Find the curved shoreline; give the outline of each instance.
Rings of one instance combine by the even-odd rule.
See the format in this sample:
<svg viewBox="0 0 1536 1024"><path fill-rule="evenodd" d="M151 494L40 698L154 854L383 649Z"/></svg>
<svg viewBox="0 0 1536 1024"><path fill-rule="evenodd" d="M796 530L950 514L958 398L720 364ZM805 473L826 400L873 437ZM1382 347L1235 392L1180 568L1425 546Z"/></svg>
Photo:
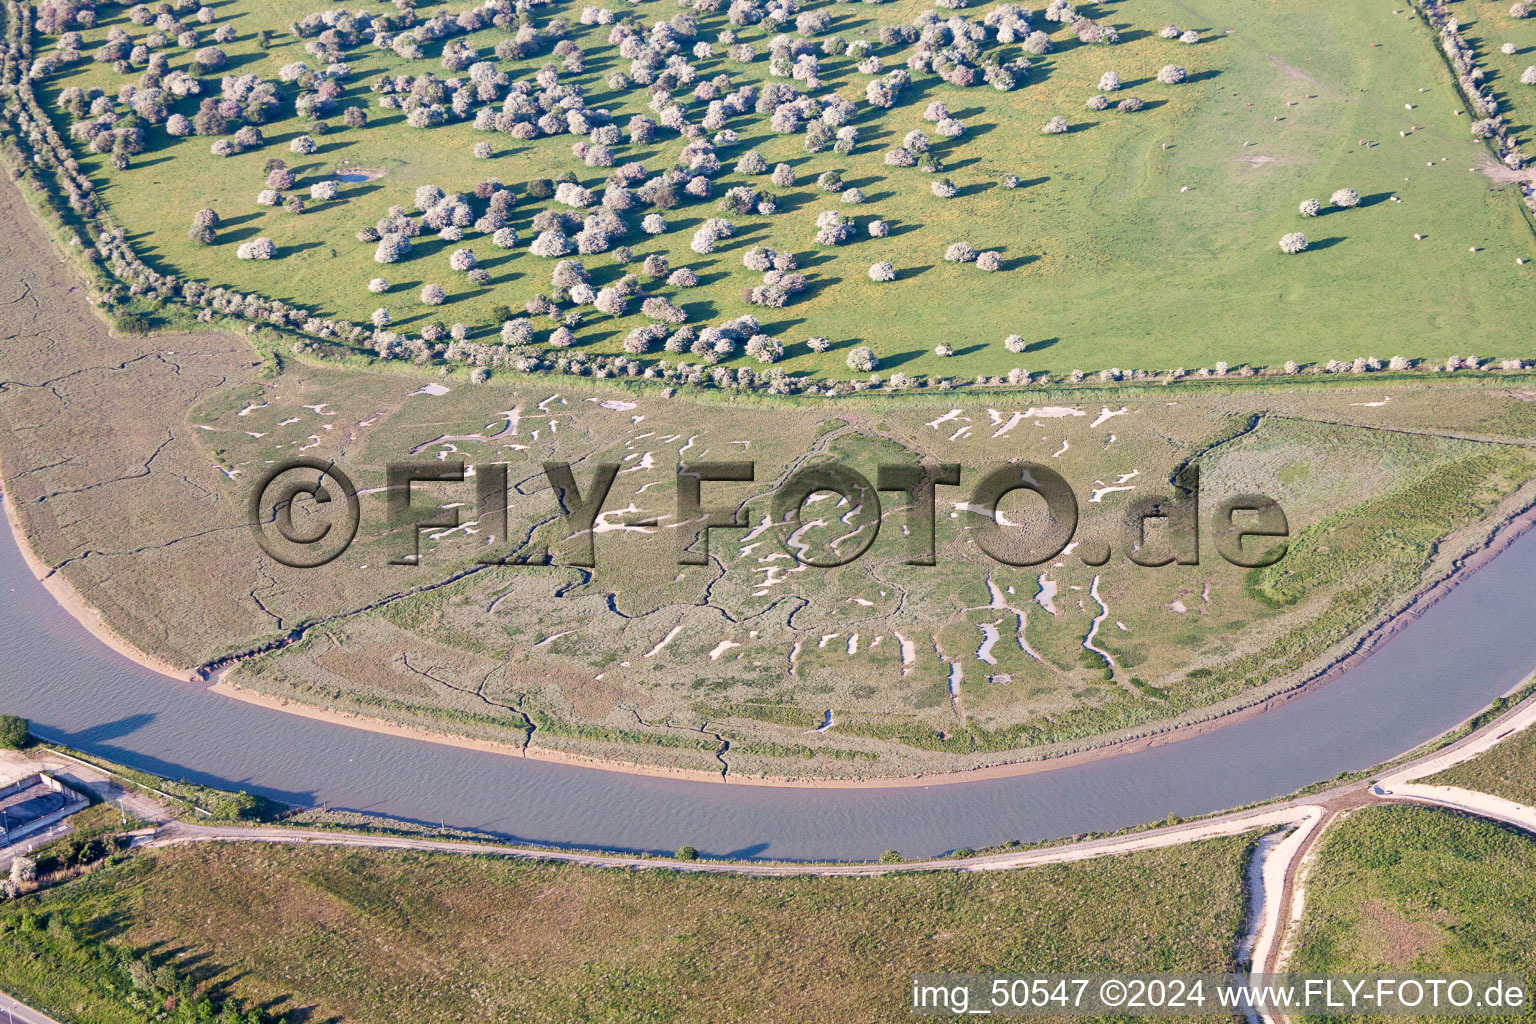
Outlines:
<svg viewBox="0 0 1536 1024"><path fill-rule="evenodd" d="M1149 723L1141 733L1062 754L1027 757L995 765L890 776L816 777L737 775L697 769L671 768L464 736L323 707L243 687L224 679L233 664L214 674L205 687L210 693L270 710L353 729L456 748L626 775L766 788L813 789L892 789L955 785L1025 776L1117 757L1190 739L1258 716L1324 686L1367 658L1380 646L1492 560L1536 524L1536 502L1500 522L1482 542L1454 561L1448 570L1411 595L1398 612L1369 628L1356 642L1303 681L1252 699L1230 710L1184 724ZM62 575L50 569L33 551L9 492L0 487L4 516L28 569L60 607L96 639L123 657L176 683L202 682L198 669L180 670L134 646L116 632Z"/></svg>
<svg viewBox="0 0 1536 1024"><path fill-rule="evenodd" d="M60 607L96 639L121 656L145 668L180 682L191 681L191 671L182 671L136 647L124 638L109 625L100 611L86 602L82 594L36 555L20 522L20 516L9 491L0 486L0 501L3 505L3 515L24 561L31 573ZM4 470L0 469L0 481Z"/></svg>

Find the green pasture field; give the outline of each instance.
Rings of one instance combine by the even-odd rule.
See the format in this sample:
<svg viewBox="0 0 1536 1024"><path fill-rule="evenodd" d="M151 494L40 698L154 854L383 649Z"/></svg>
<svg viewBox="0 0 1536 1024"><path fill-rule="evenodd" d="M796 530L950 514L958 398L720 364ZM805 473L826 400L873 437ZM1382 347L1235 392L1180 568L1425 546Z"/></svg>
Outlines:
<svg viewBox="0 0 1536 1024"><path fill-rule="evenodd" d="M1476 757L1423 780L1427 784L1457 786L1497 795L1526 805L1536 805L1536 729L1528 729L1501 742L1493 748Z"/></svg>
<svg viewBox="0 0 1536 1024"><path fill-rule="evenodd" d="M920 74L888 112L863 104L864 76L844 57L822 58L825 86L859 103L860 144L852 155L806 154L799 136L772 136L762 115L732 118L740 142L722 148L717 193L740 182L779 193L776 215L736 217L737 235L703 258L687 248L694 226L717 213L713 201L688 203L667 215L673 230L654 239L631 227L635 263L656 252L701 274L698 289L649 288L683 305L698 326L754 311L784 343L790 372L847 377L844 356L854 344L872 345L884 371L970 376L1008 371L1266 365L1371 356L1525 355L1515 327L1528 304L1536 248L1517 184L1481 173L1491 157L1467 132L1469 121L1431 33L1411 9L1382 0L1321 7L1301 0L1144 1L1087 5L1082 11L1120 30L1118 46L1083 46L1064 27L1040 21L1057 43L1015 92L955 88ZM210 155L208 138L171 139L160 126L148 130L150 149L122 172L81 145L78 156L135 246L153 266L362 323L381 305L407 334L434 320L467 323L482 340L497 329L493 309L549 292L550 261L530 256L528 221L544 204L523 198L513 213L522 244L506 253L478 234L452 244L425 233L405 262L381 268L354 235L428 183L461 193L494 176L521 194L528 180L570 171L589 187L607 176L573 159L567 134L527 144L456 121L431 130L406 127L402 113L381 109L368 87L381 73L446 73L431 42L425 60L408 62L366 43L344 55L353 70L340 106L367 105L369 127L347 130L336 115L313 157L294 157L286 143L308 128L287 103L261 149L225 159ZM311 58L285 27L318 7L308 2L225 0L214 11L239 31L227 71L275 79L282 64ZM886 167L882 155L916 127L931 100L942 100L968 127L963 137L934 146L961 194L947 202L931 196L924 171ZM385 172L297 215L255 205L269 158L282 157L299 173L299 195L344 164ZM587 61L582 74L564 76L621 124L646 109L644 89L610 90L605 77L628 66L607 43L608 27L574 27ZM748 307L740 293L758 281L739 258L753 244L796 253L812 287L782 310ZM146 35L113 5L86 35L85 62L38 83L46 103L69 85L109 92L134 81L88 59L110 26ZM832 34L877 41L879 26L909 21L926 5L904 0L886 5L831 5ZM725 71L738 84L766 80L768 33L758 26L739 31L760 53L750 66L715 56L694 62L703 78ZM576 343L594 353L616 353L639 313L615 320L587 310ZM1102 73L1113 69L1148 106L1135 115L1085 109ZM794 165L798 183L785 190L729 171L747 148ZM815 215L826 208L857 216L860 238L840 248L814 246ZM616 147L617 158L661 171L683 148L677 134L663 129L654 145ZM992 274L941 257L958 240L1002 253L1004 269ZM493 276L478 289L446 266L449 250L469 245ZM205 206L222 215L218 244L204 249L186 238L192 213ZM868 203L848 207L813 186L826 169L865 191ZM238 242L269 236L280 257L269 262L236 260ZM610 253L584 259L599 285L623 272ZM672 5L650 2L617 13L649 23L672 15ZM1202 32L1196 46L1158 38L1165 21ZM1304 231L1312 248L1286 258L1275 242L1286 232ZM1155 72L1173 62L1189 68L1189 83L1161 86ZM1329 195L1348 186L1364 198L1356 209L1326 208ZM423 283L442 284L450 301L433 309L417 299ZM896 265L897 281L875 285L865 271L882 258ZM547 54L497 67L523 78L550 61ZM1528 50L1536 22L1499 26ZM536 21L577 14L577 3L535 8ZM893 224L890 238L867 238L861 227L876 216ZM1309 197L1325 202L1323 218L1301 219L1296 205ZM902 65L906 48L875 46L887 70ZM504 33L490 28L467 38L485 54ZM1041 135L1040 125L1058 115L1073 126L1066 135ZM705 40L726 27L724 13L700 19ZM493 159L473 160L469 149L480 139L493 143ZM1002 348L1011 333L1031 342L1022 355ZM813 335L832 339L824 355L802 344ZM185 68L190 52L171 46L170 67ZM363 288L376 275L391 283L382 297ZM271 50L257 47L258 30L277 33ZM704 105L679 91L693 120ZM956 349L949 359L932 354L940 341ZM1509 92L1524 91L1511 64Z"/></svg>
<svg viewBox="0 0 1536 1024"><path fill-rule="evenodd" d="M913 973L928 971L1219 971L1229 969L1243 915L1242 871L1252 837L1235 837L1080 864L972 874L933 872L863 878L753 878L654 871L624 871L483 858L218 844L158 851L0 908L0 988L79 1024L139 1022L145 1004L175 993L191 1008L192 990L299 1019L351 1022L506 1020L560 1022L693 1020L774 1022L841 1021L906 1015Z"/></svg>
<svg viewBox="0 0 1536 1024"><path fill-rule="evenodd" d="M1536 885L1536 845L1526 833L1440 809L1396 806L1363 808L1332 827L1324 837L1308 879L1305 908L1297 948L1288 968L1295 973L1511 973L1529 976L1536 966L1532 951L1536 930L1529 913L1529 894ZM1531 1019L1528 1009L1513 1019ZM1428 1020L1450 1020L1454 1017L1424 1017Z"/></svg>

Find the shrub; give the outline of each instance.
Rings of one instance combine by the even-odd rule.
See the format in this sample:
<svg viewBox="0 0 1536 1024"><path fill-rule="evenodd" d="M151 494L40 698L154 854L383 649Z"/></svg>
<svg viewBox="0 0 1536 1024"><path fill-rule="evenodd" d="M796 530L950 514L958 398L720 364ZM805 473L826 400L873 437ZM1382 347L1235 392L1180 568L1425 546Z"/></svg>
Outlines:
<svg viewBox="0 0 1536 1024"><path fill-rule="evenodd" d="M890 231L890 226L888 222L880 219L876 219L869 222L867 226L867 231L870 237L880 238L887 237Z"/></svg>
<svg viewBox="0 0 1536 1024"><path fill-rule="evenodd" d="M878 366L878 361L873 352L868 346L858 346L850 351L846 359L846 365L853 371L866 373L871 372Z"/></svg>
<svg viewBox="0 0 1536 1024"><path fill-rule="evenodd" d="M493 149L489 142L484 141L480 141L475 143L472 149L472 154L475 159L490 159L493 154Z"/></svg>
<svg viewBox="0 0 1536 1024"><path fill-rule="evenodd" d="M1307 248L1307 239L1300 233L1289 233L1281 237L1279 243L1280 249L1287 254L1298 254Z"/></svg>
<svg viewBox="0 0 1536 1024"><path fill-rule="evenodd" d="M1317 199L1307 199L1302 202L1299 207L1300 214L1305 217L1314 217L1318 216L1321 209L1321 205Z"/></svg>
<svg viewBox="0 0 1536 1024"><path fill-rule="evenodd" d="M334 200L339 193L339 185L333 180L326 180L313 184L310 189L310 195L313 200L320 201L327 201Z"/></svg>
<svg viewBox="0 0 1536 1024"><path fill-rule="evenodd" d="M782 163L776 166L771 176L773 183L782 187L788 187L794 185L795 181L795 176L792 166Z"/></svg>
<svg viewBox="0 0 1536 1024"><path fill-rule="evenodd" d="M0 718L0 748L9 749L23 749L31 743L31 736L28 721L21 717L9 714L2 714Z"/></svg>
<svg viewBox="0 0 1536 1024"><path fill-rule="evenodd" d="M472 250L465 248L455 249L450 255L449 262L451 269L462 272L466 272L478 266L478 262Z"/></svg>
<svg viewBox="0 0 1536 1024"><path fill-rule="evenodd" d="M439 286L435 284L429 283L422 288L420 295L421 302L425 304L434 306L442 304L446 297L443 289Z"/></svg>
<svg viewBox="0 0 1536 1024"><path fill-rule="evenodd" d="M953 349L949 344L941 343L934 348L934 355L941 357L948 357L954 354Z"/></svg>
<svg viewBox="0 0 1536 1024"><path fill-rule="evenodd" d="M1086 102L1086 107L1091 110L1100 111L1107 109L1108 105L1108 98L1101 94L1090 96Z"/></svg>
<svg viewBox="0 0 1536 1024"><path fill-rule="evenodd" d="M868 271L868 275L871 280L877 282L888 282L894 280L895 274L893 265L888 261L881 261L872 265Z"/></svg>
<svg viewBox="0 0 1536 1024"><path fill-rule="evenodd" d="M940 178L931 182L930 187L932 194L937 197L945 199L954 197L958 190L948 178Z"/></svg>
<svg viewBox="0 0 1536 1024"><path fill-rule="evenodd" d="M1004 340L1004 346L1008 352L1018 354L1022 353L1027 349L1028 344L1025 339L1016 334L1008 335Z"/></svg>
<svg viewBox="0 0 1536 1024"><path fill-rule="evenodd" d="M952 244L945 250L944 259L949 262L970 262L978 259L978 252L969 243L961 241Z"/></svg>
<svg viewBox="0 0 1536 1024"><path fill-rule="evenodd" d="M310 155L316 152L317 145L314 139L309 135L305 134L296 137L290 141L289 147L291 152L301 155Z"/></svg>
<svg viewBox="0 0 1536 1024"><path fill-rule="evenodd" d="M1058 116L1052 118L1042 126L1041 131L1044 134L1057 134L1066 133L1069 129L1068 124L1064 118Z"/></svg>
<svg viewBox="0 0 1536 1024"><path fill-rule="evenodd" d="M1000 254L994 251L984 251L977 256L976 264L979 269L989 272L993 272L1001 269L1001 259Z"/></svg>
<svg viewBox="0 0 1536 1024"><path fill-rule="evenodd" d="M699 855L696 849L690 845L684 845L679 848L674 855L676 860L692 862L697 860Z"/></svg>
<svg viewBox="0 0 1536 1024"><path fill-rule="evenodd" d="M672 287L689 288L697 286L698 278L695 272L688 268L680 268L671 272L667 279L667 284Z"/></svg>
<svg viewBox="0 0 1536 1024"><path fill-rule="evenodd" d="M1521 83L1523 84L1536 86L1536 64L1526 68L1520 78Z"/></svg>
<svg viewBox="0 0 1536 1024"><path fill-rule="evenodd" d="M1107 71L1101 77L1098 86L1101 92L1109 92L1118 90L1121 86L1121 80L1117 73L1113 71Z"/></svg>
<svg viewBox="0 0 1536 1024"><path fill-rule="evenodd" d="M750 338L745 347L746 354L765 365L772 364L782 357L784 349L782 344L775 338L766 334L755 334Z"/></svg>
<svg viewBox="0 0 1536 1024"><path fill-rule="evenodd" d="M381 235L374 256L376 262L382 264L392 264L402 259L409 253L411 246L410 239L403 234L392 232Z"/></svg>
<svg viewBox="0 0 1536 1024"><path fill-rule="evenodd" d="M1187 72L1184 67L1170 64L1160 69L1157 75L1157 80L1161 83L1167 85L1181 84L1187 80Z"/></svg>
<svg viewBox="0 0 1536 1024"><path fill-rule="evenodd" d="M1361 197L1351 188L1342 188L1333 193L1330 200L1333 205L1342 208L1352 208L1358 205Z"/></svg>
<svg viewBox="0 0 1536 1024"><path fill-rule="evenodd" d="M367 289L370 293L379 294L383 293L388 290L388 284L386 280L382 278L372 278L367 285Z"/></svg>
<svg viewBox="0 0 1536 1024"><path fill-rule="evenodd" d="M492 243L497 247L509 249L515 247L518 241L516 229L509 227L503 227L496 230L492 236Z"/></svg>
<svg viewBox="0 0 1536 1024"><path fill-rule="evenodd" d="M1133 96L1128 96L1117 105L1118 112L1131 113L1137 112L1143 109L1146 104L1140 98Z"/></svg>
<svg viewBox="0 0 1536 1024"><path fill-rule="evenodd" d="M274 257L276 250L274 243L270 239L263 237L259 237L243 243L237 248L236 257L243 260L269 260Z"/></svg>

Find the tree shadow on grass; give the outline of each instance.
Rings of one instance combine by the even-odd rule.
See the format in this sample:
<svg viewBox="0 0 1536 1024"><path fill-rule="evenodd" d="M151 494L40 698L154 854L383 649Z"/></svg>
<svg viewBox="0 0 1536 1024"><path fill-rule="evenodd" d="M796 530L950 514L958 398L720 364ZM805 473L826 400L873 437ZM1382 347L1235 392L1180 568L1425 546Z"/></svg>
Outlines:
<svg viewBox="0 0 1536 1024"><path fill-rule="evenodd" d="M1335 236L1324 239L1309 242L1305 252L1314 252L1329 248L1346 240L1348 236Z"/></svg>
<svg viewBox="0 0 1536 1024"><path fill-rule="evenodd" d="M779 211L786 212L794 212L813 200L817 194L810 192L799 192L777 197L776 204Z"/></svg>
<svg viewBox="0 0 1536 1024"><path fill-rule="evenodd" d="M1031 353L1041 351L1053 346L1059 342L1059 337L1051 337L1026 344L1023 353Z"/></svg>
<svg viewBox="0 0 1536 1024"><path fill-rule="evenodd" d="M901 268L896 271L895 280L899 282L909 280L917 277L933 268L934 264L924 264L908 267Z"/></svg>
<svg viewBox="0 0 1536 1024"><path fill-rule="evenodd" d="M1384 202L1388 200L1394 193L1389 192L1382 192L1372 194L1368 196L1362 196L1358 204L1358 208L1369 208Z"/></svg>
<svg viewBox="0 0 1536 1024"><path fill-rule="evenodd" d="M974 196L986 191L997 187L997 183L992 181L974 183L960 188L956 192L957 197L969 197Z"/></svg>
<svg viewBox="0 0 1536 1024"><path fill-rule="evenodd" d="M877 369L881 371L894 367L903 365L916 360L927 354L927 350L913 350L888 356L881 356Z"/></svg>
<svg viewBox="0 0 1536 1024"><path fill-rule="evenodd" d="M922 225L918 224L900 222L892 223L887 237L897 237L919 229Z"/></svg>
<svg viewBox="0 0 1536 1024"><path fill-rule="evenodd" d="M224 230L224 223L216 231L216 238L220 244L229 243L238 243L257 236L261 233L258 226L241 227L231 231Z"/></svg>
<svg viewBox="0 0 1536 1024"><path fill-rule="evenodd" d="M1040 259L1039 255L1033 254L1028 254L1003 261L999 269L1002 271L1010 271L1020 269Z"/></svg>

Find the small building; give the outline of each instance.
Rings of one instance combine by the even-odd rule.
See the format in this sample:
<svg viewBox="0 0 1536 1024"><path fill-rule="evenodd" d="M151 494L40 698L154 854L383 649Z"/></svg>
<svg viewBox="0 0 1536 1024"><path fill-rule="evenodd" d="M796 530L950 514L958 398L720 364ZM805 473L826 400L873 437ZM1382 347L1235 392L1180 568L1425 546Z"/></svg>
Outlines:
<svg viewBox="0 0 1536 1024"><path fill-rule="evenodd" d="M89 805L87 799L46 772L37 771L0 786L0 850L21 842Z"/></svg>

